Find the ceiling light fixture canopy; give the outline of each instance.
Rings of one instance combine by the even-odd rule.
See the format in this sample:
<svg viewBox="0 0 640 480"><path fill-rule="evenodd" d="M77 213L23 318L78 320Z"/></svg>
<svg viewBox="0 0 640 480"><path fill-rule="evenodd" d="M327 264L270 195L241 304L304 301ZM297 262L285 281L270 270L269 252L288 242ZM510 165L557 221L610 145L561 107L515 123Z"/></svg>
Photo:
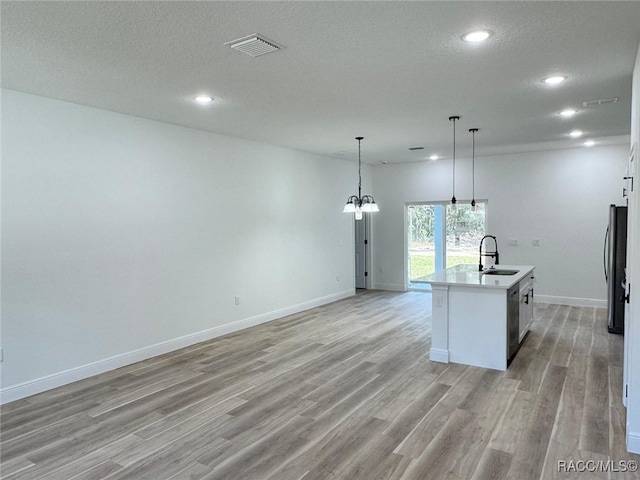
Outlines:
<svg viewBox="0 0 640 480"><path fill-rule="evenodd" d="M476 211L475 190L475 133L480 129L476 128L472 128L468 131L472 133L472 192L471 211L474 212Z"/></svg>
<svg viewBox="0 0 640 480"><path fill-rule="evenodd" d="M453 212L457 209L457 200L455 196L455 161L456 157L455 144L455 122L460 119L460 116L450 116L448 120L453 122L453 157L452 180L452 196L451 203Z"/></svg>
<svg viewBox="0 0 640 480"><path fill-rule="evenodd" d="M358 187L358 195L353 195L348 198L342 213L355 213L355 220L361 220L363 216L363 212L379 212L379 209L373 197L369 195L361 195L361 141L365 137L354 137L358 142L358 174L359 178Z"/></svg>

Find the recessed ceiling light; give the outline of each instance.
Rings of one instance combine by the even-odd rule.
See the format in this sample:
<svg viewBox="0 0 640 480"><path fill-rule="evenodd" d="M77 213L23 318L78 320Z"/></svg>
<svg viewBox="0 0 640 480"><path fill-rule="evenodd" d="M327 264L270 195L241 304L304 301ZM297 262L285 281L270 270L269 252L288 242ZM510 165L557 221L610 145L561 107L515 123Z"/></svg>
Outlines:
<svg viewBox="0 0 640 480"><path fill-rule="evenodd" d="M573 115L577 114L577 110L573 109L565 109L558 113L563 117L568 118L573 116Z"/></svg>
<svg viewBox="0 0 640 480"><path fill-rule="evenodd" d="M567 76L559 75L554 75L556 76L551 76L543 79L543 82L548 85L557 85L561 83L567 79L568 78Z"/></svg>
<svg viewBox="0 0 640 480"><path fill-rule="evenodd" d="M439 158L437 154L434 154L430 156L430 160L437 160Z"/></svg>
<svg viewBox="0 0 640 480"><path fill-rule="evenodd" d="M579 130L574 130L569 133L569 135L573 138L578 138L583 135L583 132Z"/></svg>
<svg viewBox="0 0 640 480"><path fill-rule="evenodd" d="M479 43L484 41L488 39L493 33L488 30L476 30L466 34L461 37L464 41L472 43Z"/></svg>
<svg viewBox="0 0 640 480"><path fill-rule="evenodd" d="M210 103L213 102L213 98L211 96L205 95L199 95L194 98L194 99L196 102L202 105L205 105Z"/></svg>
<svg viewBox="0 0 640 480"><path fill-rule="evenodd" d="M593 147L595 144L596 143L592 140L586 140L583 145L586 147Z"/></svg>

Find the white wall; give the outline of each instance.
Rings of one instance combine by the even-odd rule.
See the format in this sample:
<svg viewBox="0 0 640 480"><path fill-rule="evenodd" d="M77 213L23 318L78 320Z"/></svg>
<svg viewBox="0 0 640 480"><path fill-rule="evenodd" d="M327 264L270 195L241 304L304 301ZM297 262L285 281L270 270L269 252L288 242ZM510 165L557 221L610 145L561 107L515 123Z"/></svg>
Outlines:
<svg viewBox="0 0 640 480"><path fill-rule="evenodd" d="M603 241L608 218L608 205L612 203L622 204L622 181L628 156L628 143L617 145L476 157L476 199L488 200L487 217L487 233L497 235L501 264L530 264L536 266L536 293L539 299L558 303L605 305L606 293L603 271ZM451 173L452 161L447 159L398 165L390 164L377 166L373 170L374 192L381 209L373 223L374 287L402 290L405 286L404 213L405 202L436 201L449 201L452 195ZM456 196L459 201L471 201L471 159L456 160ZM518 247L508 246L508 239L517 239ZM534 237L540 240L540 247L532 247Z"/></svg>
<svg viewBox="0 0 640 480"><path fill-rule="evenodd" d="M354 294L353 216L340 213L345 200L357 181L357 164L10 91L2 90L2 344L5 360L0 364L4 402L246 326Z"/></svg>

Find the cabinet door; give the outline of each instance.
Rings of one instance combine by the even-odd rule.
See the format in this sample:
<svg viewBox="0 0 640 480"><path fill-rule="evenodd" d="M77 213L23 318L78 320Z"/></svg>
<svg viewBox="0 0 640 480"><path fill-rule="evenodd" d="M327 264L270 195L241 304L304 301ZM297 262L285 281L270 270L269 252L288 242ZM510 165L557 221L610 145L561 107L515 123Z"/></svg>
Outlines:
<svg viewBox="0 0 640 480"><path fill-rule="evenodd" d="M528 305L526 300L527 296L528 289L526 284L521 287L520 291L519 306L519 341L521 342L524 336L528 330Z"/></svg>
<svg viewBox="0 0 640 480"><path fill-rule="evenodd" d="M532 272L529 279L528 284L528 290L529 294L528 298L529 305L528 303L527 322L527 330L529 330L534 319L534 288L535 276L533 272Z"/></svg>
<svg viewBox="0 0 640 480"><path fill-rule="evenodd" d="M519 327L520 325L520 341L521 341L530 328L533 318L533 298L532 294L533 290L533 282L532 277L522 281L520 292Z"/></svg>

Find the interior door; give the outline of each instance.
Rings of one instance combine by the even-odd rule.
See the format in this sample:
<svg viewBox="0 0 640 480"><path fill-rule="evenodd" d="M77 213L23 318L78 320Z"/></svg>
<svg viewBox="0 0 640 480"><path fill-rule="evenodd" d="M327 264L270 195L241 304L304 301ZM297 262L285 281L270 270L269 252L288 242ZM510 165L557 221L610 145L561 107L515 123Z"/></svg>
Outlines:
<svg viewBox="0 0 640 480"><path fill-rule="evenodd" d="M363 213L363 218L360 220L354 220L355 242L355 284L356 288L366 288L366 278L367 274L366 269L366 258L367 234L366 236L367 226L366 224L368 215L367 213Z"/></svg>
<svg viewBox="0 0 640 480"><path fill-rule="evenodd" d="M637 150L637 145L635 142L631 149L627 171L625 177L625 186L623 192L623 197L625 197L628 207L627 218L628 218L627 243L627 275L632 269L633 262L638 249L633 247L638 244L639 226L636 220L637 215L635 211L639 203L637 200L638 188L634 183L638 181ZM634 299L629 298L624 305L625 310L624 331L625 331L624 342L623 385L622 400L625 407L627 406L627 387L630 375L629 371L632 352L632 344L630 340L636 337L636 333L632 330L638 327L631 322L632 316L630 301ZM632 279L627 276L625 296L630 293L630 285ZM633 297L637 299L637 294Z"/></svg>

